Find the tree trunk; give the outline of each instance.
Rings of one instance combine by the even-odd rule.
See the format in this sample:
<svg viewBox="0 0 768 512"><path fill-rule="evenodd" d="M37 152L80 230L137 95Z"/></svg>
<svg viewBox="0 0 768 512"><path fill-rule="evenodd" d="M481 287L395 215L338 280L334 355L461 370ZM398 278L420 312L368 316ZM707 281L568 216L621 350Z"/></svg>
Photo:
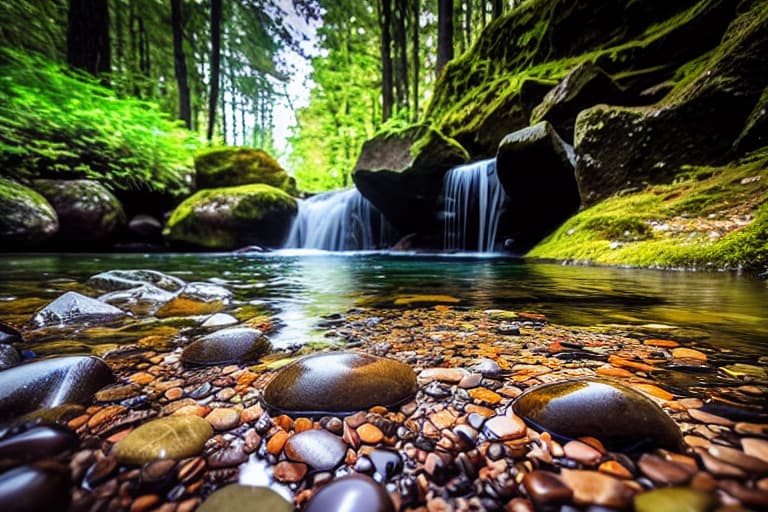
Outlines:
<svg viewBox="0 0 768 512"><path fill-rule="evenodd" d="M210 30L211 46L210 69L210 87L208 117L207 139L210 143L213 138L219 92L220 68L220 57L222 4L221 0L210 0Z"/></svg>
<svg viewBox="0 0 768 512"><path fill-rule="evenodd" d="M111 68L108 1L104 0L69 0L67 36L67 61L70 66L81 69L95 76L110 72Z"/></svg>
<svg viewBox="0 0 768 512"><path fill-rule="evenodd" d="M409 100L408 95L409 90L408 75L406 23L408 8L408 0L396 0L396 10L394 20L394 32L395 38L394 42L396 59L395 74L395 85L398 110L408 109Z"/></svg>
<svg viewBox="0 0 768 512"><path fill-rule="evenodd" d="M465 0L464 5L465 10L464 12L465 16L464 25L465 37L466 49L469 49L471 47L472 37L472 0Z"/></svg>
<svg viewBox="0 0 768 512"><path fill-rule="evenodd" d="M382 69L382 119L384 123L391 117L393 102L393 68L391 52L391 19L392 15L391 0L382 0L381 23L381 47Z"/></svg>
<svg viewBox="0 0 768 512"><path fill-rule="evenodd" d="M413 91L413 107L412 118L413 122L417 122L419 118L419 86L420 64L420 47L419 30L420 4L419 0L413 0L412 3L412 59L413 73L412 77Z"/></svg>
<svg viewBox="0 0 768 512"><path fill-rule="evenodd" d="M438 0L438 30L436 70L438 75L446 64L453 58L453 0Z"/></svg>
<svg viewBox="0 0 768 512"><path fill-rule="evenodd" d="M499 17L503 14L504 2L503 0L492 0L492 18L495 19Z"/></svg>
<svg viewBox="0 0 768 512"><path fill-rule="evenodd" d="M171 16L173 35L174 55L175 73L178 87L179 112L178 117L184 122L187 129L191 129L191 107L187 68L183 47L183 24L181 8L181 0L171 0Z"/></svg>

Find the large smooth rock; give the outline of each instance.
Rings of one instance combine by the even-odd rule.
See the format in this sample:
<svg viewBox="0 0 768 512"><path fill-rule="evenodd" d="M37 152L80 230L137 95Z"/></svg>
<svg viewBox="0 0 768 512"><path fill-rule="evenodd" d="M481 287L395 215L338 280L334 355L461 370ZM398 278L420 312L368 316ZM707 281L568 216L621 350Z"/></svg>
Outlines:
<svg viewBox="0 0 768 512"><path fill-rule="evenodd" d="M507 135L500 143L497 156L497 172L500 181L510 199L505 208L505 232L513 236L513 243L507 248L523 252L547 235L578 210L580 202L578 186L575 177L575 157L572 147L562 140L549 122L544 121L532 126Z"/></svg>
<svg viewBox="0 0 768 512"><path fill-rule="evenodd" d="M198 512L293 512L293 504L274 491L268 488L236 484L232 484L219 489L208 497L199 507Z"/></svg>
<svg viewBox="0 0 768 512"><path fill-rule="evenodd" d="M271 344L268 338L259 330L247 327L236 327L220 330L202 337L185 348L181 355L182 362L189 365L211 365L250 362L256 360L271 351Z"/></svg>
<svg viewBox="0 0 768 512"><path fill-rule="evenodd" d="M150 284L144 284L134 288L122 290L116 290L102 295L98 297L99 301L115 306L125 311L129 311L136 315L145 315L154 313L165 304L174 299L175 295L169 292Z"/></svg>
<svg viewBox="0 0 768 512"><path fill-rule="evenodd" d="M512 405L513 411L534 429L549 432L561 438L572 439L584 436L595 437L612 449L635 449L642 446L651 446L681 451L683 447L682 434L672 419L654 402L643 394L617 382L604 379L576 379L537 386L520 395Z"/></svg>
<svg viewBox="0 0 768 512"><path fill-rule="evenodd" d="M90 356L71 356L35 361L16 366L0 372L0 421L14 418L36 409L53 407L68 403L77 403L84 404L90 402L94 393L103 387L114 382L114 376L108 365L98 358Z"/></svg>
<svg viewBox="0 0 768 512"><path fill-rule="evenodd" d="M163 232L167 239L174 244L192 246L209 249L231 250L248 245L257 245L269 247L280 247L286 237L297 211L297 203L295 199L280 189L264 184L257 184L201 190L181 203L173 212Z"/></svg>
<svg viewBox="0 0 768 512"><path fill-rule="evenodd" d="M59 220L59 230L52 242L71 250L99 246L113 241L116 231L125 225L126 218L121 204L115 196L100 183L90 180L66 180L38 179L33 182L34 188L47 199L56 212Z"/></svg>
<svg viewBox="0 0 768 512"><path fill-rule="evenodd" d="M730 160L734 144L743 132L768 82L768 67L763 56L768 54L768 10L762 3L755 3L734 20L723 37L723 43L691 75L684 84L673 91L653 107L626 108L602 105L580 112L576 122L574 146L578 157L576 173L583 204L591 204L621 191L642 188L649 183L663 183L672 180L682 165L715 165Z"/></svg>
<svg viewBox="0 0 768 512"><path fill-rule="evenodd" d="M197 416L170 416L153 420L140 426L115 445L114 452L119 461L128 464L142 464L160 459L179 459L196 455L202 451L206 441L213 436L213 429L207 421Z"/></svg>
<svg viewBox="0 0 768 512"><path fill-rule="evenodd" d="M53 456L62 452L73 449L79 446L79 437L70 429L62 425L50 425L43 424L33 426L14 434L0 438L0 460L11 460L15 462L31 462L49 456Z"/></svg>
<svg viewBox="0 0 768 512"><path fill-rule="evenodd" d="M97 274L90 277L86 284L99 290L109 292L119 290L126 290L148 284L170 292L178 292L184 287L185 282L179 278L153 270L145 269L138 269L136 270L113 270Z"/></svg>
<svg viewBox="0 0 768 512"><path fill-rule="evenodd" d="M67 466L49 462L41 462L36 464L20 466L0 474L0 510L18 512L38 512L43 511L62 512L67 510L70 502L70 478Z"/></svg>
<svg viewBox="0 0 768 512"><path fill-rule="evenodd" d="M433 128L425 125L416 125L401 131L380 134L364 143L353 172L352 177L359 191L400 231L407 232L425 230L434 224L438 206L438 198L441 192L443 175L451 168L468 161L469 156L459 144Z"/></svg>
<svg viewBox="0 0 768 512"><path fill-rule="evenodd" d="M125 312L111 305L75 292L66 292L51 302L36 313L32 319L32 323L37 327L58 326L69 326L73 324L87 323L104 323L119 320L126 316Z"/></svg>
<svg viewBox="0 0 768 512"><path fill-rule="evenodd" d="M367 476L358 474L354 474L333 481L318 490L306 505L305 512L354 512L358 511L375 512L395 512L395 507L386 490L386 489Z"/></svg>
<svg viewBox="0 0 768 512"><path fill-rule="evenodd" d="M52 237L57 231L59 227L57 215L52 206L43 196L31 189L13 181L0 177L0 241L3 241L4 250L22 249L35 245Z"/></svg>
<svg viewBox="0 0 768 512"><path fill-rule="evenodd" d="M541 103L534 108L530 120L531 124L536 124L542 121L547 121L553 125L559 135L567 141L573 141L574 125L575 119L580 111L600 103L609 104L622 104L626 97L624 92L608 74L597 66L590 62L586 62L577 66L569 72L561 82L546 94Z"/></svg>
<svg viewBox="0 0 768 512"><path fill-rule="evenodd" d="M264 397L268 406L283 413L300 414L350 413L360 410L366 410L375 405L394 406L412 397L416 391L416 375L409 366L391 359L350 352L338 352L305 357L283 368L266 387Z"/></svg>
<svg viewBox="0 0 768 512"><path fill-rule="evenodd" d="M262 150L244 147L217 147L198 152L194 158L196 177L196 185L198 189L226 187L254 184L265 184L282 190L289 194L293 195L297 194L295 180L287 174L275 159Z"/></svg>

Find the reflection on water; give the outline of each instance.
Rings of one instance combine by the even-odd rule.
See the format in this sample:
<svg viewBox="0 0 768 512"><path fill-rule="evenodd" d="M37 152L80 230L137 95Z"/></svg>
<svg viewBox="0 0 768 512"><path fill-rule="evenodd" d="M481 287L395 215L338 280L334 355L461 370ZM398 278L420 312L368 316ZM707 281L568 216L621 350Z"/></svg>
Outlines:
<svg viewBox="0 0 768 512"><path fill-rule="evenodd" d="M89 276L105 270L146 268L162 271L189 281L208 280L230 288L241 303L263 304L276 310L285 326L277 337L277 344L305 341L322 315L342 312L357 305L392 306L396 296L417 294L448 295L461 299L459 306L534 310L545 314L555 322L574 325L616 324L629 325L658 324L655 329L684 328L684 332L672 330L669 336L695 334L717 344L747 344L757 348L768 342L768 319L765 314L768 294L768 282L724 273L690 273L596 267L579 267L542 263L532 263L495 257L439 256L361 253L349 254L297 251L281 251L269 254L237 255L226 254L92 255L0 255L0 319L8 318L10 301L48 301L64 291L80 286Z"/></svg>

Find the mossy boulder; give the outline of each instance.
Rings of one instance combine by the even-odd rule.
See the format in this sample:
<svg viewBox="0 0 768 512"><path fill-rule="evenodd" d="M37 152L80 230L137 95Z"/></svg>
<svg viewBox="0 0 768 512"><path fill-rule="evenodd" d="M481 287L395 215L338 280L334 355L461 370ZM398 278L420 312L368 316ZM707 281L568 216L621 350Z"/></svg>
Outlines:
<svg viewBox="0 0 768 512"><path fill-rule="evenodd" d="M208 249L229 250L248 245L260 245L268 247L277 247L281 245L297 212L297 203L295 199L282 190L265 184L255 184L230 187L201 190L185 200L175 209L167 223L163 233L172 244Z"/></svg>
<svg viewBox="0 0 768 512"><path fill-rule="evenodd" d="M497 174L510 200L505 207L504 231L512 237L513 243L508 249L527 250L557 227L579 209L580 199L575 176L575 157L572 147L563 141L550 123L545 121L506 136L499 146L497 157Z"/></svg>
<svg viewBox="0 0 768 512"><path fill-rule="evenodd" d="M280 189L292 195L297 194L295 180L287 174L275 159L262 150L244 147L218 147L202 151L196 154L194 159L196 175L196 184L199 189L226 187L253 184L266 184Z"/></svg>
<svg viewBox="0 0 768 512"><path fill-rule="evenodd" d="M40 179L33 182L33 187L48 200L55 210L59 220L59 230L52 242L65 248L87 248L106 244L112 241L117 231L125 225L126 219L121 203L111 192L98 182L90 180L64 180Z"/></svg>
<svg viewBox="0 0 768 512"><path fill-rule="evenodd" d="M756 3L733 21L724 36L721 45L705 60L674 90L655 106L631 108L601 105L582 112L576 120L575 147L578 158L577 177L583 202L588 205L618 192L643 188L649 183L661 183L673 179L683 164L706 165L726 162L732 156L732 147L742 133L768 82L768 1Z"/></svg>
<svg viewBox="0 0 768 512"><path fill-rule="evenodd" d="M433 225L437 202L442 188L443 175L451 168L468 161L469 156L461 145L428 125L413 125L400 131L382 133L364 143L352 175L355 184L359 190L395 227L404 232L411 232L426 229Z"/></svg>
<svg viewBox="0 0 768 512"><path fill-rule="evenodd" d="M0 238L3 242L4 250L22 249L39 243L53 236L57 231L59 227L57 215L50 203L41 195L33 190L16 182L0 177Z"/></svg>
<svg viewBox="0 0 768 512"><path fill-rule="evenodd" d="M527 126L533 109L547 92L538 86L543 82L557 83L579 64L590 62L600 67L631 95L672 78L679 67L716 47L740 2L736 0L684 0L662 3L631 0L586 0L575 2L564 0L532 0L521 5L489 24L469 51L447 64L436 83L434 94L425 115L437 128L460 143L475 157L491 157L505 135Z"/></svg>
<svg viewBox="0 0 768 512"><path fill-rule="evenodd" d="M532 125L546 120L553 125L557 132L564 140L572 142L575 119L580 111L600 103L615 104L621 104L626 98L625 93L611 77L600 68L590 62L585 62L572 69L560 83L549 91L540 104L533 109L530 120Z"/></svg>

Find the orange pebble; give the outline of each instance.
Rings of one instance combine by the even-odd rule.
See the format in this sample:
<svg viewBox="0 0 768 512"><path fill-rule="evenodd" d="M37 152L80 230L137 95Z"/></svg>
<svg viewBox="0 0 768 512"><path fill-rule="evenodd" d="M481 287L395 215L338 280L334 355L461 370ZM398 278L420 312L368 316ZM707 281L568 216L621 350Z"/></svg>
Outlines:
<svg viewBox="0 0 768 512"><path fill-rule="evenodd" d="M302 417L294 420L294 432L298 433L309 430L313 428L313 424L311 420L307 418Z"/></svg>
<svg viewBox="0 0 768 512"><path fill-rule="evenodd" d="M289 437L290 437L288 433L282 430L279 430L269 439L266 446L267 452L273 455L277 456L282 452L283 448Z"/></svg>
<svg viewBox="0 0 768 512"><path fill-rule="evenodd" d="M384 437L383 432L379 428L374 425L370 423L365 423L356 429L358 435L361 441L368 444L375 444L381 442Z"/></svg>

